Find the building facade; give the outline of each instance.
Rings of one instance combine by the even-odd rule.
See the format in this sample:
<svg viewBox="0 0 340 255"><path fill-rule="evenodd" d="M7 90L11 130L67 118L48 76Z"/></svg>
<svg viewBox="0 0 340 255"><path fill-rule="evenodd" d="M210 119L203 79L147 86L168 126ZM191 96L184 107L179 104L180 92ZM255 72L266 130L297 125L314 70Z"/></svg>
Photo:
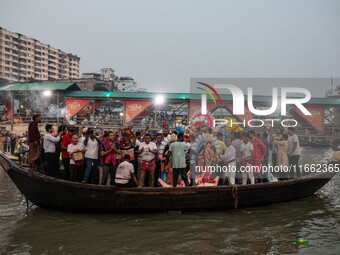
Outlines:
<svg viewBox="0 0 340 255"><path fill-rule="evenodd" d="M134 80L133 78L129 77L121 77L116 80L116 86L118 91L127 92L136 92L137 90L137 84Z"/></svg>
<svg viewBox="0 0 340 255"><path fill-rule="evenodd" d="M111 68L103 68L99 71L101 71L101 79L104 81L110 81L114 80L115 76L115 73L113 69Z"/></svg>
<svg viewBox="0 0 340 255"><path fill-rule="evenodd" d="M11 83L18 82L23 82L33 80L37 80L41 81L48 80L76 79L79 78L79 66L80 58L77 56L55 48L47 44L42 43L38 40L27 37L18 33L12 32L0 27L0 78L3 78L7 80Z"/></svg>

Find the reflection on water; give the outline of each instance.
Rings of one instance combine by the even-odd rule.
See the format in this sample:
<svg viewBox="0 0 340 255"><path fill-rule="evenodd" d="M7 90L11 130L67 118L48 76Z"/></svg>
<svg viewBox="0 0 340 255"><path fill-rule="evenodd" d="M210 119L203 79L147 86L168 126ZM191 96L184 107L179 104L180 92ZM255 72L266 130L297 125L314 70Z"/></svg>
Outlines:
<svg viewBox="0 0 340 255"><path fill-rule="evenodd" d="M32 254L127 254L135 253L142 254L227 254L300 253L304 254L319 253L333 253L340 248L340 228L338 224L340 216L340 177L339 173L318 195L309 198L291 202L259 207L213 212L206 212L184 213L180 215L169 215L165 213L149 214L80 214L66 213L36 208L27 214L25 204L19 193L2 169L0 172L0 253L13 254L21 253ZM299 238L306 238L310 241L308 246L296 246L295 241ZM303 152L315 160L319 160L315 155L315 149L308 149Z"/></svg>

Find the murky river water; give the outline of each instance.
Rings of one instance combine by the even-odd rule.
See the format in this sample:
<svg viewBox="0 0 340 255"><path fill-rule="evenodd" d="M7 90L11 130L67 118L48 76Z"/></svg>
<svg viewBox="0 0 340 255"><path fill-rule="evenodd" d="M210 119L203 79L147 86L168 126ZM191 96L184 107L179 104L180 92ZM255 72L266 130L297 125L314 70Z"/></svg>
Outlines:
<svg viewBox="0 0 340 255"><path fill-rule="evenodd" d="M184 213L180 215L170 215L165 213L147 214L82 214L66 213L35 208L26 214L26 205L19 192L4 171L0 168L0 254L263 254L267 253L276 254L285 253L296 254L340 254L340 174L336 175L332 181L314 196L296 201L259 207L211 212ZM303 148L304 162L316 162L327 154L327 150ZM296 246L295 241L299 238L305 238L309 240L309 244Z"/></svg>

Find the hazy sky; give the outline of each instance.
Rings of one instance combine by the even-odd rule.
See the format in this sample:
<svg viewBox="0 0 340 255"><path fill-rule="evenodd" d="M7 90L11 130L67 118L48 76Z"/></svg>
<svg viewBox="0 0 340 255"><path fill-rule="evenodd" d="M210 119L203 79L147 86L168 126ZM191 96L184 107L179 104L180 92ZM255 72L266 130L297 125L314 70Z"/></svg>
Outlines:
<svg viewBox="0 0 340 255"><path fill-rule="evenodd" d="M190 78L197 77L331 77L340 77L340 0L301 1L293 0L234 1L218 0L201 1L195 0L188 1L170 0L127 0L122 1L100 0L61 0L55 1L21 0L0 1L0 26L36 39L81 57L80 72L97 72L103 67L111 67L115 69L118 76L132 76L137 82L139 87L144 87L151 91L189 92ZM324 96L325 85L313 89L320 92L320 96Z"/></svg>

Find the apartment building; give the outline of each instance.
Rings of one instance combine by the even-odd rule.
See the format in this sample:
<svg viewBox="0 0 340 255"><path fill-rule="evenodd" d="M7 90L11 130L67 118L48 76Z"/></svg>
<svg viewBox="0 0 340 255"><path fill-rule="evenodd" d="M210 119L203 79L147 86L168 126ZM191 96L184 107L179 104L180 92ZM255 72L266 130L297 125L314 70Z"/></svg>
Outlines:
<svg viewBox="0 0 340 255"><path fill-rule="evenodd" d="M71 54L55 48L47 44L42 43L38 40L27 37L18 33L11 32L5 29L0 27L0 78L6 79L11 83L28 81L32 79L41 81L48 80L75 79L79 79L79 66L80 58L76 55Z"/></svg>
<svg viewBox="0 0 340 255"><path fill-rule="evenodd" d="M119 77L116 81L116 86L118 91L129 92L136 92L137 90L137 84L132 77Z"/></svg>

